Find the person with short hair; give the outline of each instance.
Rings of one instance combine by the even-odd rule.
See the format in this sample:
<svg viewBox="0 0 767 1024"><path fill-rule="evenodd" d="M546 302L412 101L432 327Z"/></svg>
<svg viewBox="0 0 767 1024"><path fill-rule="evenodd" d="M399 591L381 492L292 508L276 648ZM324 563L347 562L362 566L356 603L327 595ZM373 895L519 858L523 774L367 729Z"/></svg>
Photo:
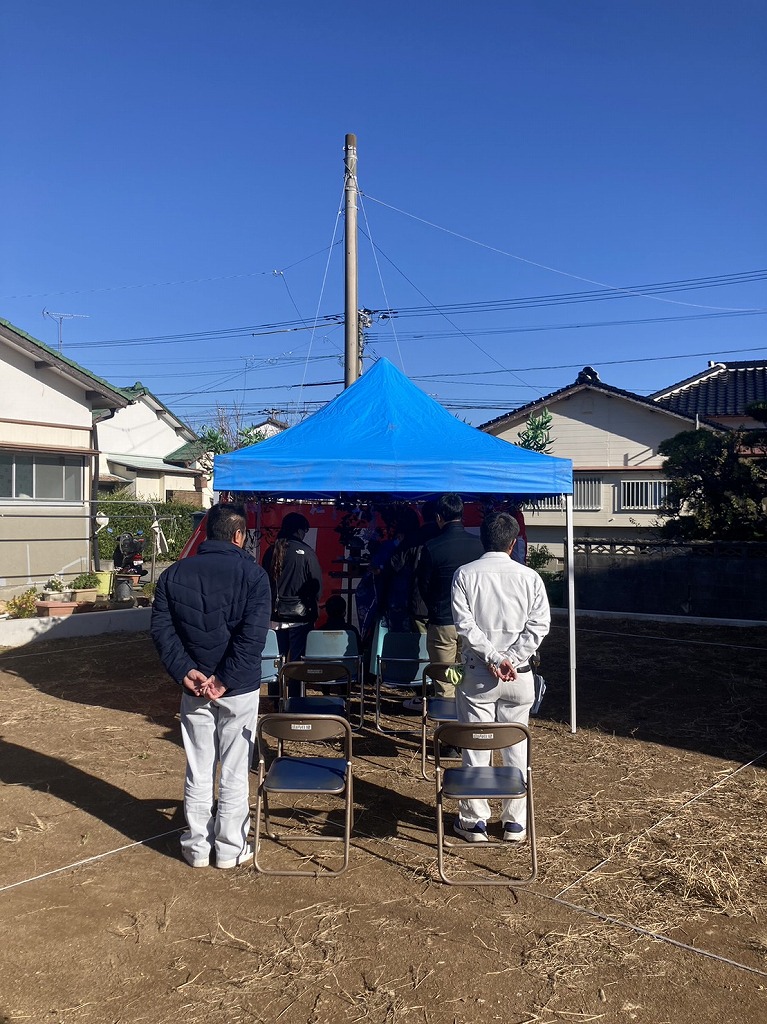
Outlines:
<svg viewBox="0 0 767 1024"><path fill-rule="evenodd" d="M528 726L530 709L534 701L534 679L530 661L550 629L550 608L544 585L539 573L511 558L520 526L509 513L497 513L484 519L480 534L485 553L478 559L457 569L452 582L451 603L456 630L462 639L463 679L456 692L457 720L467 723L513 722ZM490 808L486 800L461 800L454 828L455 833L469 842L486 842ZM504 801L502 810L503 838L508 841L524 841L527 835L526 806L524 797ZM524 770L526 761L520 743L502 751L503 764ZM463 766L488 766L491 762L492 752L464 749Z"/></svg>
<svg viewBox="0 0 767 1024"><path fill-rule="evenodd" d="M462 523L464 505L461 496L455 493L447 493L438 498L436 509L436 521L440 532L423 546L416 573L418 592L425 602L428 616L427 635L427 648L430 662L449 665L460 661L460 641L454 623L451 605L451 590L454 573L459 567L480 557L484 551L479 538L465 530ZM456 688L443 677L435 677L435 683L442 696L452 697Z"/></svg>
<svg viewBox="0 0 767 1024"><path fill-rule="evenodd" d="M218 868L234 868L252 858L253 850L247 841L250 824L249 773L252 760L261 680L261 657L265 643L271 606L271 592L265 571L243 550L246 534L246 517L243 505L218 504L207 515L207 537L195 556L177 561L159 576L152 610L151 636L167 672L182 687L181 732L187 760L184 791L184 810L187 826L181 837L181 855L192 868L207 867L214 851ZM218 767L219 777L217 802L213 788Z"/></svg>

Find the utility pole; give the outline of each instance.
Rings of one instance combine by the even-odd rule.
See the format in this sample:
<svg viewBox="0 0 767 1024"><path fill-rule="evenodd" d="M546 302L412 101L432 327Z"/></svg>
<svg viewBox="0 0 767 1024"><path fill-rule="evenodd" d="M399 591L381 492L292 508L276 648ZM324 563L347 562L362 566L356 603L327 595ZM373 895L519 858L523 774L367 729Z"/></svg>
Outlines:
<svg viewBox="0 0 767 1024"><path fill-rule="evenodd" d="M90 318L84 314L60 313L55 313L43 308L42 313L43 317L47 317L58 322L58 351L60 355L63 350L62 325L64 319L81 318Z"/></svg>
<svg viewBox="0 0 767 1024"><path fill-rule="evenodd" d="M357 142L355 134L347 134L345 138L345 364L344 387L348 387L358 379L360 359L360 332L358 308L357 213Z"/></svg>

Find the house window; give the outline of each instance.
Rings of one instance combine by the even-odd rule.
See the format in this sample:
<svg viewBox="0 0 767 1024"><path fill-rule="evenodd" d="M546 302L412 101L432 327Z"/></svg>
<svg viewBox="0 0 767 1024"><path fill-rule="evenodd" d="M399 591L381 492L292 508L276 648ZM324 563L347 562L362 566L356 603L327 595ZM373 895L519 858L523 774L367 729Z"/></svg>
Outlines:
<svg viewBox="0 0 767 1024"><path fill-rule="evenodd" d="M621 510L651 511L660 509L665 500L669 484L667 480L633 480L629 481L621 481Z"/></svg>
<svg viewBox="0 0 767 1024"><path fill-rule="evenodd" d="M0 450L0 499L82 502L83 486L83 461L82 457L36 453L15 453Z"/></svg>
<svg viewBox="0 0 767 1024"><path fill-rule="evenodd" d="M575 511L598 511L602 508L601 496L602 478L580 477L575 477L573 483L574 487L573 496L573 507Z"/></svg>

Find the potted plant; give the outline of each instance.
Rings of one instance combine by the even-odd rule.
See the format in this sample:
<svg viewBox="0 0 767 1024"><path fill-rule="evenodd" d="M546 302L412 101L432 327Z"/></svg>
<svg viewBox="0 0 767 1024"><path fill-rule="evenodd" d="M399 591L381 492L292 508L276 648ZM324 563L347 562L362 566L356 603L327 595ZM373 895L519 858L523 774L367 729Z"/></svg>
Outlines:
<svg viewBox="0 0 767 1024"><path fill-rule="evenodd" d="M94 572L84 572L71 581L71 587L73 599L78 602L95 602L99 584L99 576Z"/></svg>
<svg viewBox="0 0 767 1024"><path fill-rule="evenodd" d="M30 588L22 593L9 599L6 604L6 611L10 618L29 618L34 617L37 613L36 603L37 601L37 593L34 588Z"/></svg>
<svg viewBox="0 0 767 1024"><path fill-rule="evenodd" d="M41 596L44 601L58 601L62 602L71 600L70 589L59 574L55 574L46 581L42 588Z"/></svg>

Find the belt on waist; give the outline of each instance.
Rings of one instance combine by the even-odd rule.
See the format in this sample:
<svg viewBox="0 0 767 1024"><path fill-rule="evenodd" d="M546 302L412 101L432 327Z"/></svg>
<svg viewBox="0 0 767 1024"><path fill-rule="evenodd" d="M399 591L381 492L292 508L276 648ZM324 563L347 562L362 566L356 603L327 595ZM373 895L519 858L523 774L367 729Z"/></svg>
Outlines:
<svg viewBox="0 0 767 1024"><path fill-rule="evenodd" d="M533 671L531 665L526 665L524 666L517 666L516 669L517 674L524 673Z"/></svg>

